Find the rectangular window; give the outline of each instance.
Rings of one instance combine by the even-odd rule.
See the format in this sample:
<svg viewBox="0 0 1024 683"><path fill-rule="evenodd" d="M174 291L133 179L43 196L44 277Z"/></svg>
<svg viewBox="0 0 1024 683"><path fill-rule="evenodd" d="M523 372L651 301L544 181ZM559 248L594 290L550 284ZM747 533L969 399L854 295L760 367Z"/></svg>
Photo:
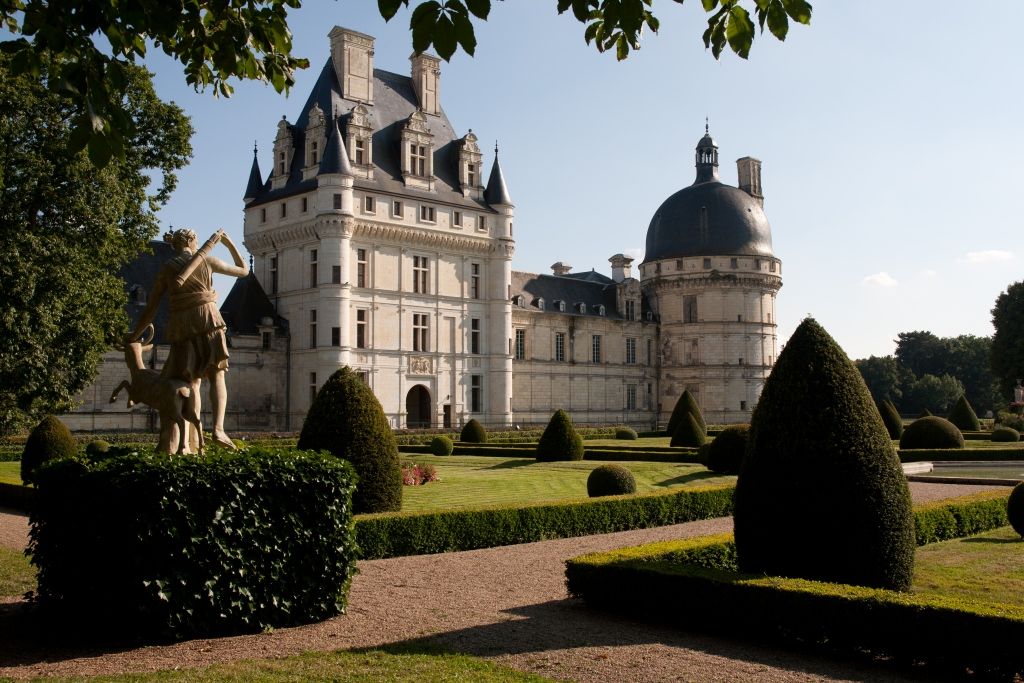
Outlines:
<svg viewBox="0 0 1024 683"><path fill-rule="evenodd" d="M625 364L636 364L636 346L637 338L625 338Z"/></svg>
<svg viewBox="0 0 1024 683"><path fill-rule="evenodd" d="M283 175L285 172L286 155L284 151L280 151L278 155L278 175Z"/></svg>
<svg viewBox="0 0 1024 683"><path fill-rule="evenodd" d="M310 404L311 406L316 397L317 391L317 376L315 372L309 372L309 397Z"/></svg>
<svg viewBox="0 0 1024 683"><path fill-rule="evenodd" d="M415 143L410 143L410 174L424 178L427 174L426 170L427 168L427 149L425 145L419 145Z"/></svg>
<svg viewBox="0 0 1024 683"><path fill-rule="evenodd" d="M462 215L461 211L452 211L452 227L462 227Z"/></svg>
<svg viewBox="0 0 1024 683"><path fill-rule="evenodd" d="M625 316L627 320L632 321L636 321L636 304L635 300L627 300L625 303Z"/></svg>
<svg viewBox="0 0 1024 683"><path fill-rule="evenodd" d="M341 327L331 327L331 347L340 347L340 337Z"/></svg>
<svg viewBox="0 0 1024 683"><path fill-rule="evenodd" d="M261 208L260 219L261 224L266 222L267 218L266 208Z"/></svg>
<svg viewBox="0 0 1024 683"><path fill-rule="evenodd" d="M646 343L646 364L651 367L652 364L652 340L647 338Z"/></svg>
<svg viewBox="0 0 1024 683"><path fill-rule="evenodd" d="M270 293L275 296L278 292L278 257L271 257L270 264Z"/></svg>
<svg viewBox="0 0 1024 683"><path fill-rule="evenodd" d="M393 217L398 218L402 218L404 213L403 208L404 210L403 203L400 201L396 200L392 202L392 211Z"/></svg>
<svg viewBox="0 0 1024 683"><path fill-rule="evenodd" d="M602 361L601 347L602 337L599 335L592 335L592 363L601 363Z"/></svg>
<svg viewBox="0 0 1024 683"><path fill-rule="evenodd" d="M318 286L318 251L317 249L310 250L309 279L309 287L313 288Z"/></svg>
<svg viewBox="0 0 1024 683"><path fill-rule="evenodd" d="M335 193L333 196L333 210L342 210L342 195L339 193Z"/></svg>
<svg viewBox="0 0 1024 683"><path fill-rule="evenodd" d="M357 371L356 373L359 378L364 384L369 385L369 371L362 370L364 371Z"/></svg>
<svg viewBox="0 0 1024 683"><path fill-rule="evenodd" d="M317 309L313 309L309 311L309 348L316 348L317 344Z"/></svg>
<svg viewBox="0 0 1024 683"><path fill-rule="evenodd" d="M731 258L730 261L730 268L735 269L739 268L738 267L738 259L736 258Z"/></svg>
<svg viewBox="0 0 1024 683"><path fill-rule="evenodd" d="M472 412L477 413L482 412L483 408L482 404L483 388L483 379L482 375L471 375L470 410Z"/></svg>
<svg viewBox="0 0 1024 683"><path fill-rule="evenodd" d="M431 206L421 205L420 208L420 220L426 222L436 222L436 213L435 208Z"/></svg>
<svg viewBox="0 0 1024 683"><path fill-rule="evenodd" d="M467 169L467 183L469 187L477 187L477 172L475 164L468 164Z"/></svg>
<svg viewBox="0 0 1024 683"><path fill-rule="evenodd" d="M334 265L331 272L332 278L331 280L332 284L341 284L341 269L340 265Z"/></svg>
<svg viewBox="0 0 1024 683"><path fill-rule="evenodd" d="M308 198L304 197L301 200L301 211L304 213L308 211Z"/></svg>
<svg viewBox="0 0 1024 683"><path fill-rule="evenodd" d="M355 156L354 163L358 165L366 165L366 145L364 140L356 137L354 144Z"/></svg>
<svg viewBox="0 0 1024 683"><path fill-rule="evenodd" d="M761 260L759 259L755 259L754 264L754 268L757 270L761 270Z"/></svg>
<svg viewBox="0 0 1024 683"><path fill-rule="evenodd" d="M480 216L478 220L478 230L483 231L487 230L487 221L485 216Z"/></svg>
<svg viewBox="0 0 1024 683"><path fill-rule="evenodd" d="M281 218L283 218L287 216L287 203L283 201L280 205L280 214Z"/></svg>
<svg viewBox="0 0 1024 683"><path fill-rule="evenodd" d="M319 158L318 141L311 141L311 165L319 165Z"/></svg>
<svg viewBox="0 0 1024 683"><path fill-rule="evenodd" d="M471 319L470 338L470 353L475 354L480 354L480 336L481 332L480 327L480 319L476 318Z"/></svg>
<svg viewBox="0 0 1024 683"><path fill-rule="evenodd" d="M371 196L364 196L364 209L365 213L371 214L375 214L375 198Z"/></svg>
<svg viewBox="0 0 1024 683"><path fill-rule="evenodd" d="M266 331L261 334L262 348L264 350L268 350L271 348L272 340L272 333Z"/></svg>
<svg viewBox="0 0 1024 683"><path fill-rule="evenodd" d="M356 314L356 348L367 348L368 344L368 309L357 309Z"/></svg>
<svg viewBox="0 0 1024 683"><path fill-rule="evenodd" d="M368 287L368 270L367 249L357 249L357 287Z"/></svg>
<svg viewBox="0 0 1024 683"><path fill-rule="evenodd" d="M557 362L565 362L565 332L555 332L555 339L554 360Z"/></svg>
<svg viewBox="0 0 1024 683"><path fill-rule="evenodd" d="M514 358L517 360L521 360L525 359L525 329L515 329L514 354Z"/></svg>
<svg viewBox="0 0 1024 683"><path fill-rule="evenodd" d="M413 314L413 350L419 352L424 352L428 351L428 314Z"/></svg>
<svg viewBox="0 0 1024 683"><path fill-rule="evenodd" d="M428 286L428 279L429 269L427 256L413 256L413 289L414 293L425 294L429 293Z"/></svg>
<svg viewBox="0 0 1024 683"><path fill-rule="evenodd" d="M698 322L698 314L697 299L696 295L683 296L683 323L694 323Z"/></svg>
<svg viewBox="0 0 1024 683"><path fill-rule="evenodd" d="M470 299L480 299L480 263L471 263L471 270L470 293Z"/></svg>
<svg viewBox="0 0 1024 683"><path fill-rule="evenodd" d="M769 271L774 273L775 271L776 273L776 262L770 260L769 265Z"/></svg>
<svg viewBox="0 0 1024 683"><path fill-rule="evenodd" d="M745 401L740 401L740 410L744 412L747 408L747 402Z"/></svg>
<svg viewBox="0 0 1024 683"><path fill-rule="evenodd" d="M625 410L636 410L637 406L636 397L637 399L637 386L632 384L626 386L626 399Z"/></svg>
<svg viewBox="0 0 1024 683"><path fill-rule="evenodd" d="M711 269L712 265L712 260L709 258L704 258L703 261L703 269L708 270L706 269Z"/></svg>

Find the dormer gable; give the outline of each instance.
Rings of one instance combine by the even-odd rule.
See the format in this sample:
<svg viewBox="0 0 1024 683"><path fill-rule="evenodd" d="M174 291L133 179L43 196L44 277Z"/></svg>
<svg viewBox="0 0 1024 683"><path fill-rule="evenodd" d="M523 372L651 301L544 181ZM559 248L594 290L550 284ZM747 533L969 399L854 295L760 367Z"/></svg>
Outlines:
<svg viewBox="0 0 1024 683"><path fill-rule="evenodd" d="M373 124L368 108L360 103L352 108L347 117L346 138L346 145L353 170L358 176L369 179L373 178Z"/></svg>
<svg viewBox="0 0 1024 683"><path fill-rule="evenodd" d="M315 102L308 114L308 122L305 132L305 164L303 171L303 178L313 177L318 173L321 160L326 146L327 132L324 113Z"/></svg>
<svg viewBox="0 0 1024 683"><path fill-rule="evenodd" d="M433 136L428 125L426 117L422 111L417 109L408 118L403 126L401 137L401 145L402 173L404 184L408 187L426 190L434 190L433 155Z"/></svg>
<svg viewBox="0 0 1024 683"><path fill-rule="evenodd" d="M459 178L460 188L464 197L480 198L483 190L481 169L482 157L478 144L478 139L471 129L459 142Z"/></svg>
<svg viewBox="0 0 1024 683"><path fill-rule="evenodd" d="M294 141L292 127L283 115L278 124L278 128L274 143L274 166L271 175L272 189L278 189L284 185L289 175L294 153Z"/></svg>

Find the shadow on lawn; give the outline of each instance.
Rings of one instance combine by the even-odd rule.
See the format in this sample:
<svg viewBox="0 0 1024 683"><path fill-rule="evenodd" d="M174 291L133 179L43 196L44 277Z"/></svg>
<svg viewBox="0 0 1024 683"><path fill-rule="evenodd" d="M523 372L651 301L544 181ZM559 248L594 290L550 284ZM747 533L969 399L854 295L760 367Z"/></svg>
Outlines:
<svg viewBox="0 0 1024 683"><path fill-rule="evenodd" d="M776 643L769 641L759 643L699 633L668 625L648 623L627 617L589 609L581 600L566 599L526 606L505 612L518 618L482 626L467 628L390 644L376 649L396 654L436 654L443 652L490 658L552 652L552 656L544 658L545 666L558 665L558 651L585 648L626 647L633 646L692 650L724 658L723 666L728 667L728 660L752 663L751 673L764 666L849 681L913 681L926 679L873 665L862 658L802 651L779 649ZM636 655L623 653L621 662L614 651L596 653L590 658L594 663L592 674L607 666L608 670L602 673L610 680L622 675ZM514 668L523 668L522 662L502 661ZM558 668L535 672L548 676Z"/></svg>
<svg viewBox="0 0 1024 683"><path fill-rule="evenodd" d="M685 474L658 482L653 483L655 486L668 487L705 479L722 477L722 474L706 470L702 471L696 471Z"/></svg>
<svg viewBox="0 0 1024 683"><path fill-rule="evenodd" d="M1001 544L1014 543L1019 543L1024 544L1024 539L1020 538L997 538L975 537L962 539L962 542L967 543Z"/></svg>
<svg viewBox="0 0 1024 683"><path fill-rule="evenodd" d="M504 461L494 465L482 469L490 470L499 469L509 469L529 466L538 462L532 458L515 458L517 459Z"/></svg>

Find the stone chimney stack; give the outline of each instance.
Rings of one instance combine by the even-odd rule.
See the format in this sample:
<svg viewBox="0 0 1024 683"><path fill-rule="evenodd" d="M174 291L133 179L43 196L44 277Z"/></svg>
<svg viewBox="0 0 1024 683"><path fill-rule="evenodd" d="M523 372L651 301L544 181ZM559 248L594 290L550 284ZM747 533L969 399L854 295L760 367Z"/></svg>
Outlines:
<svg viewBox="0 0 1024 683"><path fill-rule="evenodd" d="M749 157L744 157L737 160L738 176L738 187L756 199L763 207L764 199L761 183L761 161L755 158Z"/></svg>
<svg viewBox="0 0 1024 683"><path fill-rule="evenodd" d="M573 267L560 261L550 265L554 275L560 276L564 276L569 274Z"/></svg>
<svg viewBox="0 0 1024 683"><path fill-rule="evenodd" d="M337 26L329 32L332 59L336 75L344 97L371 105L373 104L373 72L374 38L370 36Z"/></svg>
<svg viewBox="0 0 1024 683"><path fill-rule="evenodd" d="M609 258L612 268L612 278L616 283L620 283L626 279L631 279L631 265L634 259L623 254L619 253Z"/></svg>
<svg viewBox="0 0 1024 683"><path fill-rule="evenodd" d="M431 55L421 53L413 54L410 58L412 69L412 83L422 111L427 114L434 115L439 115L441 110L439 89L440 79L440 59Z"/></svg>

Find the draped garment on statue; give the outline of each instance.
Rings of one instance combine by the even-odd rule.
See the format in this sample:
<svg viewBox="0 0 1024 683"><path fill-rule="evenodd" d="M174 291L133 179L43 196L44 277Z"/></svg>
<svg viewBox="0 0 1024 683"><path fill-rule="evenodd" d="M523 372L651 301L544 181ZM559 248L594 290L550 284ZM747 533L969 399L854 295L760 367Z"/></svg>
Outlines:
<svg viewBox="0 0 1024 683"><path fill-rule="evenodd" d="M228 351L225 333L226 325L216 306L216 293L212 288L212 270L204 258L180 287L175 287L173 280L191 258L190 254L184 253L176 256L168 263L170 288L169 297L169 318L166 335L170 345L169 355L160 374L165 377L179 378L189 382L213 375L216 371L228 369Z"/></svg>

